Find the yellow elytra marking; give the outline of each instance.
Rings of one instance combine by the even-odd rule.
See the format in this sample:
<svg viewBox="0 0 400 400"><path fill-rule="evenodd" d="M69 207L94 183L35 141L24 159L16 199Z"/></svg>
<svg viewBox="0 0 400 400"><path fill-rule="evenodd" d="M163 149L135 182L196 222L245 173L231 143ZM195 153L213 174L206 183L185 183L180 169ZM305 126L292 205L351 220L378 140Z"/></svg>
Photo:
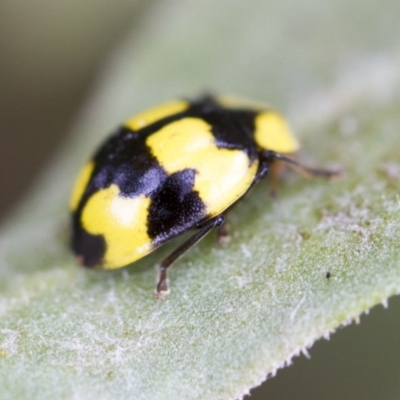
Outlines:
<svg viewBox="0 0 400 400"><path fill-rule="evenodd" d="M185 101L178 101L172 101L145 111L127 120L124 125L128 128L132 130L138 130L144 127L164 118L186 110L190 105Z"/></svg>
<svg viewBox="0 0 400 400"><path fill-rule="evenodd" d="M257 171L258 162L256 159L251 165L248 157L244 151L218 148L215 143L214 137L211 131L212 127L204 121L198 118L184 118L167 125L147 138L146 143L163 168L170 174L180 171L187 168L196 170L194 190L198 192L201 199L206 205L206 212L211 216L218 215L245 193L251 184Z"/></svg>
<svg viewBox="0 0 400 400"><path fill-rule="evenodd" d="M292 134L289 126L283 117L277 113L272 111L267 111L259 113L255 120L255 132L254 137L257 145L264 149L273 151L279 153L293 153L299 149L299 144L297 140Z"/></svg>
<svg viewBox="0 0 400 400"><path fill-rule="evenodd" d="M70 200L70 210L75 211L83 194L88 182L94 168L94 162L89 162L83 167L78 176L75 183Z"/></svg>
<svg viewBox="0 0 400 400"><path fill-rule="evenodd" d="M150 239L147 234L147 227L146 222L150 203L150 199L142 195L137 197L131 198L120 196L120 190L117 185L113 184L109 187L98 191L90 198L82 214L82 223L85 230L94 235L103 235L106 243L106 250L102 264L107 269L117 268L135 261L150 253L153 249Z"/></svg>

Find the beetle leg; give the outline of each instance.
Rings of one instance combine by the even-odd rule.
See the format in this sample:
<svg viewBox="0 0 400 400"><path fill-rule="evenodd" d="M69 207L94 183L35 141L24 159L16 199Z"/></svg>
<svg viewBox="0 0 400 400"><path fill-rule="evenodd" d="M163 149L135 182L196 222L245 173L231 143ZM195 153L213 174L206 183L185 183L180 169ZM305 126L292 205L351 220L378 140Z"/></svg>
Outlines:
<svg viewBox="0 0 400 400"><path fill-rule="evenodd" d="M258 168L258 170L254 179L252 183L252 187L262 179L267 176L268 173L270 169L270 165L272 161L266 158L260 158L260 162Z"/></svg>
<svg viewBox="0 0 400 400"><path fill-rule="evenodd" d="M159 274L158 283L156 289L156 298L162 298L162 293L168 293L167 271L170 266L180 257L185 253L211 231L214 227L219 227L224 223L224 218L222 215L218 215L205 223L202 228L176 249L161 262L159 269Z"/></svg>
<svg viewBox="0 0 400 400"><path fill-rule="evenodd" d="M280 179L283 173L287 168L287 164L285 164L285 162L281 160L275 160L270 167L270 180L271 178L270 188L269 192L272 199L276 199L277 195L277 190L279 182Z"/></svg>
<svg viewBox="0 0 400 400"><path fill-rule="evenodd" d="M231 238L229 233L230 229L229 224L225 222L224 224L220 225L217 229L217 234L216 243L219 245L223 245L227 244L230 240ZM225 213L224 218L226 218L226 214Z"/></svg>

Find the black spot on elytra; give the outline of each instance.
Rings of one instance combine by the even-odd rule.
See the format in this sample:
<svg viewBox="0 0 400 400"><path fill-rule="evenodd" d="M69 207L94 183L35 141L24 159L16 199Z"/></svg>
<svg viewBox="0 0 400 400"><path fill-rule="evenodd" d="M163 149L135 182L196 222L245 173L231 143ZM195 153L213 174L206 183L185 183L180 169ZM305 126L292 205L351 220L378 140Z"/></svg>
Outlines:
<svg viewBox="0 0 400 400"><path fill-rule="evenodd" d="M83 229L76 215L73 215L73 233L71 241L71 246L77 257L82 264L87 267L95 267L100 265L105 253L106 249L106 244L103 235L94 235L89 233Z"/></svg>
<svg viewBox="0 0 400 400"><path fill-rule="evenodd" d="M153 240L156 246L179 234L187 230L196 226L201 220L205 218L205 205L201 200L197 192L192 190L194 185L196 171L193 169L186 169L169 176L155 193L151 197L151 203L149 208L148 225L148 234Z"/></svg>
<svg viewBox="0 0 400 400"><path fill-rule="evenodd" d="M151 153L145 142L146 132L133 132L121 127L119 132L110 138L103 147L99 149L94 158L95 164L95 169L92 176L91 183L95 191L104 188L108 188L112 183L118 186L123 196L132 197L143 195L149 196L152 192L158 188L160 184L167 176L166 172L161 167L156 159Z"/></svg>

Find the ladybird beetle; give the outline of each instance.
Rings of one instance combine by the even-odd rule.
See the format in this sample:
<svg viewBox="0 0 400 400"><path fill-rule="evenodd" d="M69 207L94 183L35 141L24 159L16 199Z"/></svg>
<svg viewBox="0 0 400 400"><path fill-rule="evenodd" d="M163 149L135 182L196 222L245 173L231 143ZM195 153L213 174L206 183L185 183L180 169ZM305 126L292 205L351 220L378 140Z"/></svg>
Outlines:
<svg viewBox="0 0 400 400"><path fill-rule="evenodd" d="M169 102L141 113L129 119L106 140L80 172L73 189L70 204L72 219L72 248L79 262L85 266L112 269L123 267L145 256L168 241L190 230L196 230L191 237L161 262L156 293L158 297L168 291L167 278L167 269L181 256L214 228L218 228L221 237L228 235L223 225L225 211L281 161L294 165L311 175L333 176L334 172L303 167L290 157L300 147L281 114L263 105L238 101L228 97L204 96L192 101L178 100Z"/></svg>

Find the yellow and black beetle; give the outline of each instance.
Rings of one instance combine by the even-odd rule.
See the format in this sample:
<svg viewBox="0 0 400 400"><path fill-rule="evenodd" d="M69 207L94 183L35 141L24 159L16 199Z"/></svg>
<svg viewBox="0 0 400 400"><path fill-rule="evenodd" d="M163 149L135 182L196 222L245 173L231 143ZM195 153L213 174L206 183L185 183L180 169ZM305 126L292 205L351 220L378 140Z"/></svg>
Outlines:
<svg viewBox="0 0 400 400"><path fill-rule="evenodd" d="M161 262L159 278L156 290L158 296L167 291L167 270L173 262L201 239L215 227L221 227L224 221L224 212L262 178L266 176L270 168L280 160L296 165L312 175L332 176L334 172L312 169L301 166L287 155L295 153L299 146L282 115L264 106L254 105L222 97L204 96L194 101L178 100L153 108L129 119L100 147L78 176L72 195L70 205L72 216L72 247L79 261L87 267L119 268L138 260L173 238L189 230L197 230L191 237Z"/></svg>

